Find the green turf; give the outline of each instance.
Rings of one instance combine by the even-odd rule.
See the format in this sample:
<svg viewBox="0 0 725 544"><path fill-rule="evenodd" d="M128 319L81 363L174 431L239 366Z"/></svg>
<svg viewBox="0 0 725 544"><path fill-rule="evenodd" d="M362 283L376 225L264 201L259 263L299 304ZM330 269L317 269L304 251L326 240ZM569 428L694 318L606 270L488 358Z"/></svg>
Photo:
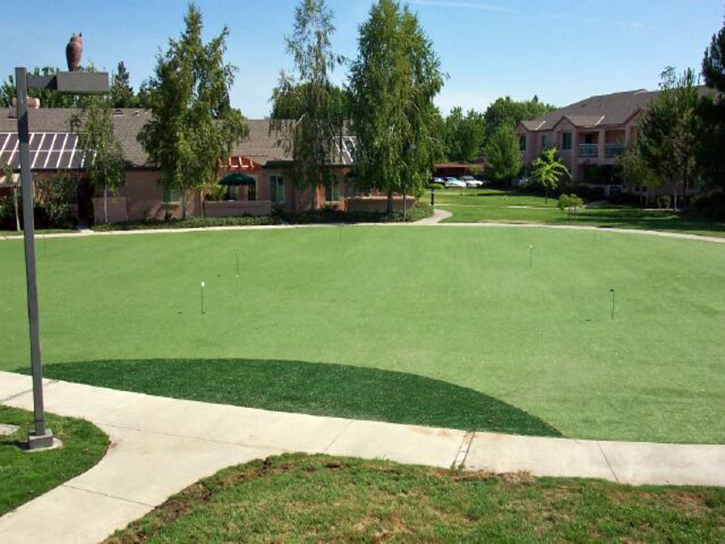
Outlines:
<svg viewBox="0 0 725 544"><path fill-rule="evenodd" d="M669 210L646 210L634 207L605 205L579 210L576 220L570 219L567 213L558 209L558 199L550 198L547 203L544 197L505 192L491 189L452 190L436 191L436 205L454 215L444 222L497 222L563 224L576 224L584 226L591 226L672 231L725 237L725 223L713 221L693 214L675 213Z"/></svg>
<svg viewBox="0 0 725 544"><path fill-rule="evenodd" d="M182 491L152 512L111 537L110 543L169 542L506 542L722 542L725 538L725 490L710 488L636 488L589 480L534 479L524 474L499 476L397 465L386 461L368 461L317 456L286 455L227 469Z"/></svg>
<svg viewBox="0 0 725 544"><path fill-rule="evenodd" d="M559 432L540 420L514 407L476 391L440 381L415 375L351 366L309 363L296 361L176 360L100 361L51 365L45 368L45 377L155 395L297 413L416 424L438 427L489 431L523 435L560 436Z"/></svg>
<svg viewBox="0 0 725 544"><path fill-rule="evenodd" d="M283 360L341 364L410 373L473 389L530 413L570 437L716 443L725 443L725 338L725 246L706 242L667 239L633 234L528 229L424 228L411 226L347 227L99 237L48 240L46 251L38 251L38 264L42 345L46 364L117 359L220 359ZM0 368L10 370L27 365L27 319L21 242L0 242L0 285L3 331L0 337ZM617 288L617 321L610 322L611 287ZM200 315L200 282L206 281L206 314ZM241 278L235 279L235 253L240 252ZM529 244L534 246L534 267L529 267Z"/></svg>
<svg viewBox="0 0 725 544"><path fill-rule="evenodd" d="M52 429L54 436L62 440L64 447L57 449L30 453L19 448L17 443L26 441L28 433L33 427L33 416L30 412L0 405L0 423L14 425L21 428L15 434L0 436L0 516L37 497L91 468L103 457L108 446L108 438L100 429L86 421L47 414L47 426Z"/></svg>

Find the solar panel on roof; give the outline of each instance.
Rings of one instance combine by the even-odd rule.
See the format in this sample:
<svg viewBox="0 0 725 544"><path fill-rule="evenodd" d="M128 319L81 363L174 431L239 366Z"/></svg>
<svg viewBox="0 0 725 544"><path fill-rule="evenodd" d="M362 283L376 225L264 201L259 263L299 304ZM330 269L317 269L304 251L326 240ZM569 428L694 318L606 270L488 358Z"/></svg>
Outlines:
<svg viewBox="0 0 725 544"><path fill-rule="evenodd" d="M29 146L31 166L33 170L69 170L82 168L83 162L83 152L77 148L78 135L67 132L44 132L40 133L31 133ZM19 170L19 146L17 133L0 133L0 164L8 164L15 170Z"/></svg>

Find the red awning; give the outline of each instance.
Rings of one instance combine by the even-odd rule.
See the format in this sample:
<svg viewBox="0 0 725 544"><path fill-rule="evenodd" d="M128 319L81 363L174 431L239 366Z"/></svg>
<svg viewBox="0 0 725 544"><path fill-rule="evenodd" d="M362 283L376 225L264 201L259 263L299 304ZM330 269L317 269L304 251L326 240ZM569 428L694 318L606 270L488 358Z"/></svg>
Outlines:
<svg viewBox="0 0 725 544"><path fill-rule="evenodd" d="M261 169L262 165L247 157L241 156L231 156L226 159L226 165L220 161L220 167L228 171L251 170Z"/></svg>

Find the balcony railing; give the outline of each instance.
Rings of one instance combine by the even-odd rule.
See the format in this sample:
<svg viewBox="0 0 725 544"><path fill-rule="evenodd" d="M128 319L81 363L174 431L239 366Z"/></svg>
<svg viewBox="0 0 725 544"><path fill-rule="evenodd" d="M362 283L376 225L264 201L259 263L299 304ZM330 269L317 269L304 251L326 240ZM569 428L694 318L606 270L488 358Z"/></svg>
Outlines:
<svg viewBox="0 0 725 544"><path fill-rule="evenodd" d="M599 148L598 144L579 144L579 156L582 158L598 158L599 154Z"/></svg>
<svg viewBox="0 0 725 544"><path fill-rule="evenodd" d="M625 144L617 143L612 144L605 144L605 159L611 159L616 158L624 153L626 148Z"/></svg>

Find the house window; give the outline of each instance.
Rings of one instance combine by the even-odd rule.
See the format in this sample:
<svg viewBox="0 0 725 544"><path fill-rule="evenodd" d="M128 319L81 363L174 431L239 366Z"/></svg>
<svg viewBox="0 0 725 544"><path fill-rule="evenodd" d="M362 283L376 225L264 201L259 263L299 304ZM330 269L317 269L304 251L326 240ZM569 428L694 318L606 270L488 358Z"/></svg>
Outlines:
<svg viewBox="0 0 725 544"><path fill-rule="evenodd" d="M340 202L340 185L338 181L332 181L326 185L325 190L325 202Z"/></svg>
<svg viewBox="0 0 725 544"><path fill-rule="evenodd" d="M541 145L544 150L550 146L550 136L547 134L543 134L541 137Z"/></svg>
<svg viewBox="0 0 725 544"><path fill-rule="evenodd" d="M562 150L571 150L573 141L572 134L571 132L563 132L562 135Z"/></svg>
<svg viewBox="0 0 725 544"><path fill-rule="evenodd" d="M285 196L284 181L281 176L272 175L269 180L270 192L270 199L272 203L285 203Z"/></svg>
<svg viewBox="0 0 725 544"><path fill-rule="evenodd" d="M239 187L237 186L231 186L227 187L226 195L226 199L232 201L234 201L238 199L239 191Z"/></svg>
<svg viewBox="0 0 725 544"><path fill-rule="evenodd" d="M526 151L526 139L527 141L526 135L521 135L520 138L519 143L520 151Z"/></svg>
<svg viewBox="0 0 725 544"><path fill-rule="evenodd" d="M180 193L179 189L167 187L163 187L163 202L166 204L175 204L180 202Z"/></svg>

